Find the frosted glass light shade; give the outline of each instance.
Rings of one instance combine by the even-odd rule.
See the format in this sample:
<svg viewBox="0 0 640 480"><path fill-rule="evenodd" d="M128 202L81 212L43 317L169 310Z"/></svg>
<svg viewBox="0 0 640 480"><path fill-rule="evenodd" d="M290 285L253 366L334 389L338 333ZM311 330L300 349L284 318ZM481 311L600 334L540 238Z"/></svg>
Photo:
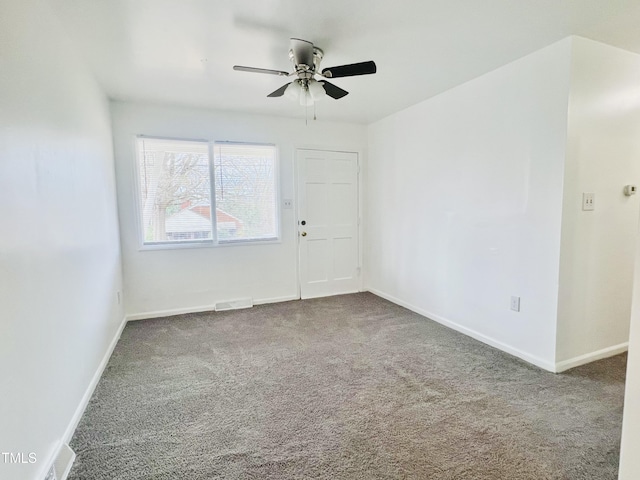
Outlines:
<svg viewBox="0 0 640 480"><path fill-rule="evenodd" d="M302 88L301 88L299 100L301 106L309 106L313 105L314 101L314 100L310 94L308 89Z"/></svg>
<svg viewBox="0 0 640 480"><path fill-rule="evenodd" d="M299 83L297 80L290 83L285 90L284 95L286 97L292 100L295 100L299 98L302 89Z"/></svg>
<svg viewBox="0 0 640 480"><path fill-rule="evenodd" d="M313 100L316 101L320 100L326 96L326 92L322 84L315 80L309 81L309 92Z"/></svg>

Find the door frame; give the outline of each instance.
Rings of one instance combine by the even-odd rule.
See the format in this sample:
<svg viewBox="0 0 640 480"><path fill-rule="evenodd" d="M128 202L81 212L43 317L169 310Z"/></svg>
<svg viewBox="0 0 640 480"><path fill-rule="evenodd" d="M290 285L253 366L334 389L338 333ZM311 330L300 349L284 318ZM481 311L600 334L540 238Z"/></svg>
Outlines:
<svg viewBox="0 0 640 480"><path fill-rule="evenodd" d="M363 175L364 171L363 164L363 148L359 147L332 146L316 145L295 144L293 148L294 198L294 235L296 240L295 247L295 254L297 299L301 299L300 256L299 215L299 197L300 193L298 188L299 182L298 150L313 150L330 152L353 153L357 154L357 172L358 226L357 230L358 234L358 264L359 268L358 291L363 293L364 289L363 246L363 227L364 223L363 214Z"/></svg>

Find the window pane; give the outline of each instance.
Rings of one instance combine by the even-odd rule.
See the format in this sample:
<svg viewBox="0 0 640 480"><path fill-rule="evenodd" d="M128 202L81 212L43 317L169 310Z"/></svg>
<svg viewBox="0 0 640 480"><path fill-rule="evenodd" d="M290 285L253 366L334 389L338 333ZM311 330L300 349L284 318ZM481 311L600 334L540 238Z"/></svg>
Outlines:
<svg viewBox="0 0 640 480"><path fill-rule="evenodd" d="M212 240L210 180L208 144L204 142L183 141L160 139L147 139L139 138L138 143L138 152L140 191L144 243L187 242Z"/></svg>
<svg viewBox="0 0 640 480"><path fill-rule="evenodd" d="M215 181L217 234L219 242L232 241L273 239L277 238L276 206L276 155L275 146L219 143L215 145L214 171Z"/></svg>

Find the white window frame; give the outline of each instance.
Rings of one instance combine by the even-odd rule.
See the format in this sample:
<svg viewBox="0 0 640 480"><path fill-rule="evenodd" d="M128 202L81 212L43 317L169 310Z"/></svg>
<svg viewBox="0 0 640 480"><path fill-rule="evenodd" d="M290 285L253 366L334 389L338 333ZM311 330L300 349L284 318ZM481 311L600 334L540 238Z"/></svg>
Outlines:
<svg viewBox="0 0 640 480"><path fill-rule="evenodd" d="M198 248L211 248L239 246L278 244L282 242L281 232L280 171L279 150L276 144L261 142L223 141L162 136L136 135L134 139L134 186L133 190L136 216L136 223L139 251L144 251ZM209 157L211 218L212 239L200 240L153 242L145 242L142 213L140 183L141 176L138 142L145 139L206 143ZM215 144L248 145L270 146L274 148L274 177L275 199L276 206L274 214L276 227L275 238L261 239L245 239L218 241L217 227L214 155Z"/></svg>

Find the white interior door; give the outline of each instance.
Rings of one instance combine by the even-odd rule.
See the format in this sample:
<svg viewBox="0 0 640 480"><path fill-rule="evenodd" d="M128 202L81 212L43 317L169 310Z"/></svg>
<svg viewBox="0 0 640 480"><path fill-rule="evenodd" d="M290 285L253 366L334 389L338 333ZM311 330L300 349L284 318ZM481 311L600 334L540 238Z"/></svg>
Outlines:
<svg viewBox="0 0 640 480"><path fill-rule="evenodd" d="M301 299L357 292L360 284L358 225L358 153L299 149L297 153L298 177L298 226L300 281Z"/></svg>

